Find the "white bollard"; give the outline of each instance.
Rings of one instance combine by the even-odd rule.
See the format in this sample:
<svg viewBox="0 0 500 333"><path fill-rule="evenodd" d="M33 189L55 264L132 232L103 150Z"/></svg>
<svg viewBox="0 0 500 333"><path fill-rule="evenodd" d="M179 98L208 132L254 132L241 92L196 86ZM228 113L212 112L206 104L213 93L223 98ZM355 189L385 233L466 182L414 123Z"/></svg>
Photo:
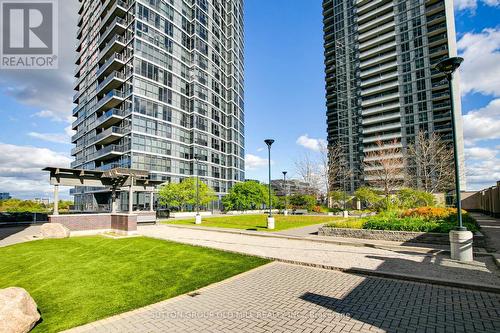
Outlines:
<svg viewBox="0 0 500 333"><path fill-rule="evenodd" d="M196 215L195 220L195 224L198 224L196 225L202 224L202 219L201 215Z"/></svg>
<svg viewBox="0 0 500 333"><path fill-rule="evenodd" d="M284 210L284 214L283 212L284 216L288 216L288 210Z"/></svg>
<svg viewBox="0 0 500 333"><path fill-rule="evenodd" d="M469 262L473 261L473 235L471 231L466 231L452 230L449 234L450 240L451 260L457 260L463 262Z"/></svg>
<svg viewBox="0 0 500 333"><path fill-rule="evenodd" d="M267 228L271 230L274 230L275 228L275 221L274 217L268 217L267 220Z"/></svg>
<svg viewBox="0 0 500 333"><path fill-rule="evenodd" d="M343 211L343 218L348 218L349 216L349 212L347 211Z"/></svg>

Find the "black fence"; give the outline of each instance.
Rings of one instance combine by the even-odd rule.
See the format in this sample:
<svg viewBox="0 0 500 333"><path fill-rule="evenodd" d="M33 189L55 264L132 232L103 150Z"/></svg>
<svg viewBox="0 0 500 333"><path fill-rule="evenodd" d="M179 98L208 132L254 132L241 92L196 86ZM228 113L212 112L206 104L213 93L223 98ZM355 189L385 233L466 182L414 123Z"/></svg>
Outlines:
<svg viewBox="0 0 500 333"><path fill-rule="evenodd" d="M12 213L4 212L0 212L0 223L16 222L37 223L42 223L48 221L48 213L40 213L20 212Z"/></svg>

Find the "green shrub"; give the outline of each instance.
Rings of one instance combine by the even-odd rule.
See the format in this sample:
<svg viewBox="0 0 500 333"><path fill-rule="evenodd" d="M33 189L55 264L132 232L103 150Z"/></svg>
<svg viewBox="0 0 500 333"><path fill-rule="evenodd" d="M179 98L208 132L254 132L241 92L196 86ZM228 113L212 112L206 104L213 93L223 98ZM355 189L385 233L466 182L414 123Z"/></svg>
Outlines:
<svg viewBox="0 0 500 333"><path fill-rule="evenodd" d="M421 216L401 216L396 212L390 212L388 213L383 213L376 216L365 218L364 229L403 231L428 232L447 233L457 227L456 215L449 215L448 217L439 219L440 218ZM475 232L479 230L479 227L474 219L465 213L463 221L468 230Z"/></svg>
<svg viewBox="0 0 500 333"><path fill-rule="evenodd" d="M354 196L357 199L362 203L364 207L371 208L376 208L377 206L383 198L374 190L368 187L360 187L355 191Z"/></svg>
<svg viewBox="0 0 500 333"><path fill-rule="evenodd" d="M435 206L435 198L433 194L423 191L413 189L409 188L405 188L398 191L397 196L398 204L399 208L404 209L416 208L420 207L429 206Z"/></svg>
<svg viewBox="0 0 500 333"><path fill-rule="evenodd" d="M361 219L345 219L343 220L335 221L330 223L326 225L327 227L338 228L360 229L364 229L365 220Z"/></svg>
<svg viewBox="0 0 500 333"><path fill-rule="evenodd" d="M293 209L306 209L310 211L317 205L317 201L315 197L311 195L305 195L298 194L290 196L289 201L289 202Z"/></svg>

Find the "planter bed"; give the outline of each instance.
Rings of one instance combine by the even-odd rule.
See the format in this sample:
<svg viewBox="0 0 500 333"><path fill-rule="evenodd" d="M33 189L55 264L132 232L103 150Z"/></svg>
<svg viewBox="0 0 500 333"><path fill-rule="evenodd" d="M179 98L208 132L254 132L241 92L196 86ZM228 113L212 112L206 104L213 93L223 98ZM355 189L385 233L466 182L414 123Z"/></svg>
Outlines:
<svg viewBox="0 0 500 333"><path fill-rule="evenodd" d="M335 228L326 226L319 229L318 236L325 236L340 237L379 240L414 243L421 243L445 245L449 245L449 233L417 232L402 231L380 230L363 229L345 228ZM484 237L479 231L474 234L474 247L485 247Z"/></svg>

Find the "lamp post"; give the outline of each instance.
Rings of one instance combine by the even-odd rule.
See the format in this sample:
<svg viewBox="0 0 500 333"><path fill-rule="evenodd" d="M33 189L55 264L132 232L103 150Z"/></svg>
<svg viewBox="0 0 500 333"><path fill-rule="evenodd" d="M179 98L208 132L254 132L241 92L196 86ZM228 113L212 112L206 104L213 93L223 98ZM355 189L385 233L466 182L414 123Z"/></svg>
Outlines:
<svg viewBox="0 0 500 333"><path fill-rule="evenodd" d="M196 154L195 158L196 178L196 211L195 224L201 224L202 222L202 220L199 209L199 158Z"/></svg>
<svg viewBox="0 0 500 333"><path fill-rule="evenodd" d="M272 201L271 180L271 147L275 140L271 139L267 139L264 141L268 147L268 167L269 175L268 180L269 180L268 184L269 198L269 215L267 221L267 228L270 229L275 229L275 222L274 218L272 214Z"/></svg>
<svg viewBox="0 0 500 333"><path fill-rule="evenodd" d="M455 186L455 191L457 214L458 225L457 229L450 232L451 258L455 260L466 261L473 261L472 244L473 234L465 228L463 225L462 213L461 208L460 169L458 151L457 128L457 122L454 107L453 85L452 85L454 72L458 69L464 59L460 57L452 57L443 60L436 65L437 70L445 74L449 85L452 127L454 156Z"/></svg>
<svg viewBox="0 0 500 333"><path fill-rule="evenodd" d="M287 186L286 179L287 171L283 171L284 187L284 216L286 216L288 215L287 204Z"/></svg>

